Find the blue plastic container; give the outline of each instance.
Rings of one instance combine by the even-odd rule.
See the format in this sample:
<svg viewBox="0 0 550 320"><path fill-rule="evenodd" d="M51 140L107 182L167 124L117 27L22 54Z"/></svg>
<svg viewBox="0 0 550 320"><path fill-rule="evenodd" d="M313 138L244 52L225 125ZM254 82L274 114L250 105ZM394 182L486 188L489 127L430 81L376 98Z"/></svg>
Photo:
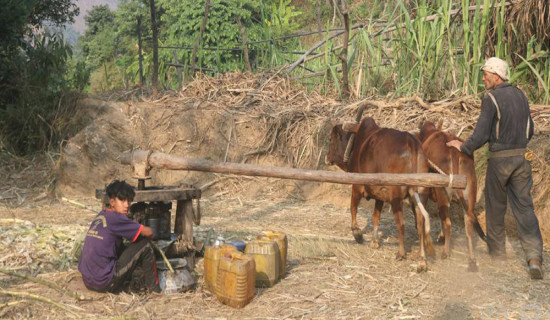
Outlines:
<svg viewBox="0 0 550 320"><path fill-rule="evenodd" d="M227 243L227 244L232 246L236 248L237 248L238 251L243 252L244 252L246 245L246 243L242 241L238 240L237 240Z"/></svg>

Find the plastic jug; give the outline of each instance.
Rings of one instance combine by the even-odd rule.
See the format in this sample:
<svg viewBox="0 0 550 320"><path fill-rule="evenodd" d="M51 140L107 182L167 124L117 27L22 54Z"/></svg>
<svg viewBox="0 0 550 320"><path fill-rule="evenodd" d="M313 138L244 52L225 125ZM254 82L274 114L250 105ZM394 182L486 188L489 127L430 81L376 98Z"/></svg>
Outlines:
<svg viewBox="0 0 550 320"><path fill-rule="evenodd" d="M220 257L218 268L215 294L220 302L235 308L242 308L252 300L255 294L255 264L253 258L238 251L231 251Z"/></svg>
<svg viewBox="0 0 550 320"><path fill-rule="evenodd" d="M218 265L221 257L227 253L232 252L237 250L234 246L226 245L222 245L218 246L209 246L205 247L204 258L204 276L206 288L213 293L215 293L215 288L217 276L218 269Z"/></svg>
<svg viewBox="0 0 550 320"><path fill-rule="evenodd" d="M279 267L280 274L279 278L283 278L286 273L287 249L288 251L288 240L286 234L280 232L270 231L263 231L263 237L266 237L276 242L279 248L280 256L280 269Z"/></svg>
<svg viewBox="0 0 550 320"><path fill-rule="evenodd" d="M245 253L251 255L254 259L256 267L256 274L255 278L256 287L270 287L276 283L279 279L280 257L279 248L276 242L267 238L262 238L251 241L246 245Z"/></svg>

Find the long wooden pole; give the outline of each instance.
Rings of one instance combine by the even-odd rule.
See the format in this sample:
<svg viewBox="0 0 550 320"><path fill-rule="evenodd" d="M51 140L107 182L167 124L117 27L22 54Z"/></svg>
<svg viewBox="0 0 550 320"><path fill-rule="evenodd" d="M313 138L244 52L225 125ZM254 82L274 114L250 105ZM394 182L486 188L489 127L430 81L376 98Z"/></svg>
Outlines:
<svg viewBox="0 0 550 320"><path fill-rule="evenodd" d="M337 183L342 184L357 184L383 186L401 185L406 186L439 187L451 187L455 189L464 189L466 186L466 177L463 175L455 175L451 177L439 174L431 173L400 174L382 173L352 173L336 171L315 170L269 166L235 163L222 163L203 159L182 157L156 152L152 152L148 158L148 165L153 168L158 168L176 170L184 170L221 173L251 176L259 176L311 181ZM132 165L132 151L122 153L120 160L122 164Z"/></svg>

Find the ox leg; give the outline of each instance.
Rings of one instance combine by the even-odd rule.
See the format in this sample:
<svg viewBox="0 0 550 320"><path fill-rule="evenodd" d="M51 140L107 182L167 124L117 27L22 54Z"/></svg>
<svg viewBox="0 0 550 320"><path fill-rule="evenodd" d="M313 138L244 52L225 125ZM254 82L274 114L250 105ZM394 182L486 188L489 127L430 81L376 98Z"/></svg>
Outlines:
<svg viewBox="0 0 550 320"><path fill-rule="evenodd" d="M458 194L462 204L464 212L464 217L466 233L468 247L469 253L469 260L468 271L473 272L478 271L478 267L475 255L475 249L473 241L474 227L474 220L476 219L474 215L475 197L475 193L473 193L473 197L474 201L472 199L471 190L467 189L468 195L468 199L466 200L462 191L459 191Z"/></svg>
<svg viewBox="0 0 550 320"><path fill-rule="evenodd" d="M352 186L352 191L350 209L352 221L351 229L354 237L357 243L363 243L363 234L362 230L358 227L357 222L357 209L362 197L362 193L360 189L362 187L355 185Z"/></svg>
<svg viewBox="0 0 550 320"><path fill-rule="evenodd" d="M419 208L415 209L417 210L413 210L415 214L416 218L417 225L416 225L419 237L420 251L419 253L420 257L417 267L417 272L422 272L427 271L426 250L425 239L425 235L426 235L424 230L425 220Z"/></svg>
<svg viewBox="0 0 550 320"><path fill-rule="evenodd" d="M449 210L450 204L450 200L447 194L443 188L436 188L435 190L440 219L441 221L441 228L440 237L443 236L444 240L444 249L441 255L441 258L444 259L451 255L450 242L451 238L452 228Z"/></svg>
<svg viewBox="0 0 550 320"><path fill-rule="evenodd" d="M380 217L381 211L383 207L383 201L379 200L375 200L375 206L374 211L372 216L373 222L373 236L371 242L371 248L375 249L379 248L379 227Z"/></svg>
<svg viewBox="0 0 550 320"><path fill-rule="evenodd" d="M424 249L426 250L427 255L433 258L435 257L435 248L434 248L430 231L430 226L429 217L427 221L418 206L421 205L426 208L429 195L431 188L419 187L417 192L418 192L421 203L419 205L417 202L414 206L411 202L411 208L413 212L416 219L417 227L419 223L418 216L419 215L424 218L422 222L423 228L416 231L423 232L424 245L425 245Z"/></svg>
<svg viewBox="0 0 550 320"><path fill-rule="evenodd" d="M404 238L405 226L402 212L403 210L403 203L402 198L395 198L391 200L391 205L398 232L399 248L396 257L397 260L403 260L406 258L404 242Z"/></svg>

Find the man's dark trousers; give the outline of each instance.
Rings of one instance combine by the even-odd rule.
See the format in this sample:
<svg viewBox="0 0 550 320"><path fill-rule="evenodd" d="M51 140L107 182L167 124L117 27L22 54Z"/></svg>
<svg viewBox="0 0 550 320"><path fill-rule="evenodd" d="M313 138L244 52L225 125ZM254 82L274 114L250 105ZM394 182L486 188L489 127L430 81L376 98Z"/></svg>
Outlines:
<svg viewBox="0 0 550 320"><path fill-rule="evenodd" d="M112 292L119 292L125 281L130 280L134 271L138 266L142 268L143 274L143 282L149 291L154 291L158 283L155 257L153 248L147 239L141 236L137 241L127 246L121 254L116 264L116 273L107 291Z"/></svg>
<svg viewBox="0 0 550 320"><path fill-rule="evenodd" d="M538 259L542 264L542 252L543 244L538 221L534 212L534 208L530 190L533 184L531 173L531 164L522 156L512 156L514 157L491 158L488 161L486 179L486 219L489 253L494 256L505 255L505 236L504 219L508 199L517 224L517 228L520 240L527 262L531 259Z"/></svg>

